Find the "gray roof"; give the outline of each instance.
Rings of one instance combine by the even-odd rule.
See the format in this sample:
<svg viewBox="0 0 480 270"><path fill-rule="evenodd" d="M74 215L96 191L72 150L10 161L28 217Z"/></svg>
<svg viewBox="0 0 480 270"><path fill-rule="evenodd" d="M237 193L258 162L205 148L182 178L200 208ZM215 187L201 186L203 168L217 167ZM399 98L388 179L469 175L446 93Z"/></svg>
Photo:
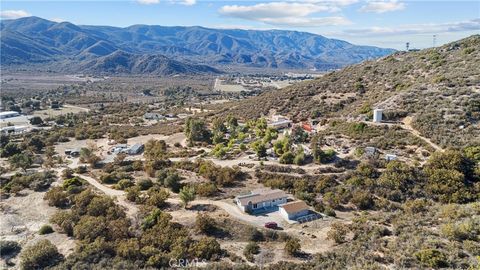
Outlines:
<svg viewBox="0 0 480 270"><path fill-rule="evenodd" d="M284 191L277 189L272 190L270 189L261 189L257 190L253 190L250 194L241 196L237 196L236 198L240 203L243 207L251 203L253 204L267 201L271 201L271 200L284 198L288 197L286 193Z"/></svg>

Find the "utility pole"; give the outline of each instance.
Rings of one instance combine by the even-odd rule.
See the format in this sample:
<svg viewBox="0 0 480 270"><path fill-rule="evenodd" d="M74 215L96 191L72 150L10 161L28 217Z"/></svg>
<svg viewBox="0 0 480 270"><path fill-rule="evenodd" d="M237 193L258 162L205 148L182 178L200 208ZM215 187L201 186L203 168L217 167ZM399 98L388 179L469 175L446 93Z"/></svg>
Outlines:
<svg viewBox="0 0 480 270"><path fill-rule="evenodd" d="M437 37L434 33L433 37L433 41L432 44L433 42L433 47L436 47L436 37Z"/></svg>

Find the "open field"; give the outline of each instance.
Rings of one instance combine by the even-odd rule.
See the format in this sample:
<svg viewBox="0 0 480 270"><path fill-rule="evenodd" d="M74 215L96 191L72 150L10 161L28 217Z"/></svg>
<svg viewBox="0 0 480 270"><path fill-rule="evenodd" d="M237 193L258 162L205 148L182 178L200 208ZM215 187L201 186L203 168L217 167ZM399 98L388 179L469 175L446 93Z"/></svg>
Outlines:
<svg viewBox="0 0 480 270"><path fill-rule="evenodd" d="M89 109L71 105L66 104L64 105L58 109L54 109L50 108L42 110L34 111L33 116L38 116L44 119L46 118L50 118L62 115L70 114L70 113L74 114L82 112L87 112L90 110Z"/></svg>

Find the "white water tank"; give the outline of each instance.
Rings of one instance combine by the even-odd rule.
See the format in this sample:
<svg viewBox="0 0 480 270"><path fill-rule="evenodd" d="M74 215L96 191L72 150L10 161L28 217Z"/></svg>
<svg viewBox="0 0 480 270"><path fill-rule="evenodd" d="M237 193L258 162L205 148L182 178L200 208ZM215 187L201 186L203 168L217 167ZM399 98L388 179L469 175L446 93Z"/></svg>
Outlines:
<svg viewBox="0 0 480 270"><path fill-rule="evenodd" d="M373 114L373 122L380 122L382 121L382 117L383 111L382 109L374 109Z"/></svg>

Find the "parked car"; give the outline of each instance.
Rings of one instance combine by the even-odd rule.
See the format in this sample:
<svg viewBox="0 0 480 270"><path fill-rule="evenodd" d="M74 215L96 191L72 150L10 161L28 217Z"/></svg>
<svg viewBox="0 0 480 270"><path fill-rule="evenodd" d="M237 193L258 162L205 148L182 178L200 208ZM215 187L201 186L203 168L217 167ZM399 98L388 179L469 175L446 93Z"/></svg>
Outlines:
<svg viewBox="0 0 480 270"><path fill-rule="evenodd" d="M264 227L267 228L272 229L276 229L278 228L278 224L275 222L268 222L264 224Z"/></svg>

